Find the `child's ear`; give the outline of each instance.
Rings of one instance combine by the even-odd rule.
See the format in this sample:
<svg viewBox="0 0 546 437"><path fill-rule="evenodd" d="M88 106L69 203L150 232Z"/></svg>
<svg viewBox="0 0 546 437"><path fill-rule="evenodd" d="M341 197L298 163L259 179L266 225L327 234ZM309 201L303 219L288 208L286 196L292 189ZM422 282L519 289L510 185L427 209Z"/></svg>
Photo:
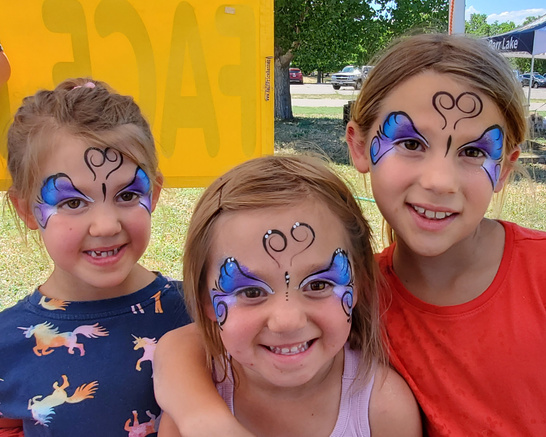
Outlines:
<svg viewBox="0 0 546 437"><path fill-rule="evenodd" d="M216 313L215 313L213 305L210 299L206 299L205 306L205 313L208 318L214 322L218 322L217 321Z"/></svg>
<svg viewBox="0 0 546 437"><path fill-rule="evenodd" d="M366 145L365 144L365 139L358 124L352 120L348 122L346 129L346 138L353 164L360 173L367 173L369 170L369 158Z"/></svg>
<svg viewBox="0 0 546 437"><path fill-rule="evenodd" d="M504 165L502 171L501 169L501 174L497 183L493 192L497 193L501 191L508 177L512 171L514 167L514 165L518 158L520 154L521 150L519 146L518 146L508 155L507 159L508 161L506 165Z"/></svg>
<svg viewBox="0 0 546 437"><path fill-rule="evenodd" d="M153 188L152 197L151 211L153 212L154 211L160 196L164 180L162 174L158 172L155 181Z"/></svg>
<svg viewBox="0 0 546 437"><path fill-rule="evenodd" d="M20 218L30 230L37 230L39 227L37 222L35 218L30 205L25 201L19 197L14 192L10 190L8 193L9 198L18 215Z"/></svg>

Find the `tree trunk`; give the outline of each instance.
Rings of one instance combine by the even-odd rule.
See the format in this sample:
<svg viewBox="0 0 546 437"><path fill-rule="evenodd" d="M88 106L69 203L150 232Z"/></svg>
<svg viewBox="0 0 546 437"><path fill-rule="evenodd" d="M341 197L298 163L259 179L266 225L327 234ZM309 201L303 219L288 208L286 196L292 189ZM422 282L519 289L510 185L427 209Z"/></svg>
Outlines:
<svg viewBox="0 0 546 437"><path fill-rule="evenodd" d="M274 92L275 100L274 116L278 119L285 120L292 120L293 116L291 102L290 88L289 67L293 56L290 52L281 56L275 56L274 76L275 80Z"/></svg>
<svg viewBox="0 0 546 437"><path fill-rule="evenodd" d="M317 82L318 84L323 83L323 72L320 70L318 70L317 73Z"/></svg>

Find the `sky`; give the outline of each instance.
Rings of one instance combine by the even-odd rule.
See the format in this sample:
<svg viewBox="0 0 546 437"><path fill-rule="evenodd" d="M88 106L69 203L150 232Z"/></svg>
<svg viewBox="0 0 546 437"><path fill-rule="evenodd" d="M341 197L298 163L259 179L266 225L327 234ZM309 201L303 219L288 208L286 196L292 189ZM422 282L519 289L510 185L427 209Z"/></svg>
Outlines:
<svg viewBox="0 0 546 437"><path fill-rule="evenodd" d="M465 18L467 21L472 13L487 14L487 21L490 25L497 20L499 23L513 21L518 26L522 25L524 20L529 16L533 16L540 17L546 14L546 0L465 0Z"/></svg>

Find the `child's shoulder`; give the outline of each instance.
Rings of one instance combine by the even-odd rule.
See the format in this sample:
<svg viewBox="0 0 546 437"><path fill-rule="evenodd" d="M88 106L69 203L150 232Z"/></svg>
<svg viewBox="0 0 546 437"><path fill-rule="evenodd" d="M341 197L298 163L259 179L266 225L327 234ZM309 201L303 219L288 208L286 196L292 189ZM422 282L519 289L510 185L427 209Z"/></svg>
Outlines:
<svg viewBox="0 0 546 437"><path fill-rule="evenodd" d="M544 231L524 227L512 222L501 221L506 231L506 232L510 232L513 234L515 241L529 240L533 240L539 242L546 242L546 232Z"/></svg>
<svg viewBox="0 0 546 437"><path fill-rule="evenodd" d="M374 379L374 384L370 400L369 413L369 418L372 435L391 436L421 436L422 432L419 408L414 396L408 385L402 377L394 370L388 366L378 365Z"/></svg>

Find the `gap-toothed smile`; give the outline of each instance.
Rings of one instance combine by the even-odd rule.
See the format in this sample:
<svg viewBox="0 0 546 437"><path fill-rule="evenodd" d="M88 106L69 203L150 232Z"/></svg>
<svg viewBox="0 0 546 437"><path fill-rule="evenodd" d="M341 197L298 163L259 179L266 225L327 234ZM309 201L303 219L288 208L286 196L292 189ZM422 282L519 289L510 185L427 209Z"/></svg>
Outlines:
<svg viewBox="0 0 546 437"><path fill-rule="evenodd" d="M106 251L86 251L84 252L94 258L103 258L116 255L119 252L120 248L117 248L112 250Z"/></svg>

